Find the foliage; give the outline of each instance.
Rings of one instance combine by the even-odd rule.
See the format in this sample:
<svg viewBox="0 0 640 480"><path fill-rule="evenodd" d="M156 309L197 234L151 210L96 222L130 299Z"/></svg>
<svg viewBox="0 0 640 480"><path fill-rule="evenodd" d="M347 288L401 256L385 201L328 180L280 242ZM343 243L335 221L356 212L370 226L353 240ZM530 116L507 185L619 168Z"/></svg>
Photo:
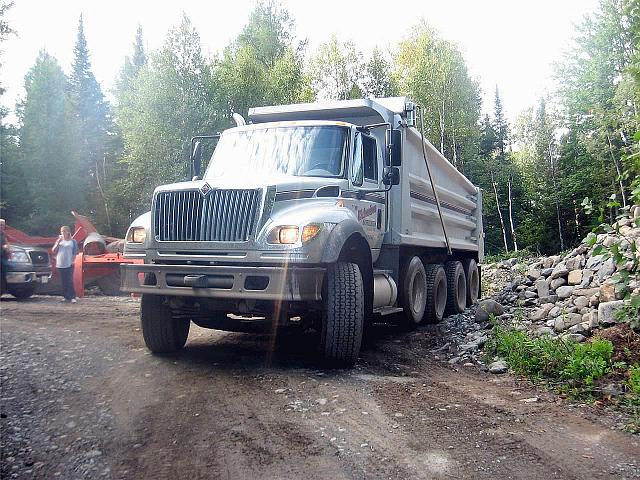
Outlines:
<svg viewBox="0 0 640 480"><path fill-rule="evenodd" d="M309 73L311 84L317 97L321 99L346 100L363 96L362 55L356 48L353 42L340 42L334 34L329 40L321 45L316 53L310 60Z"/></svg>
<svg viewBox="0 0 640 480"><path fill-rule="evenodd" d="M629 370L629 385L632 391L640 395L640 365L633 365Z"/></svg>
<svg viewBox="0 0 640 480"><path fill-rule="evenodd" d="M400 92L411 97L421 105L426 129L425 136L461 171L466 171L465 160L475 155L479 135L478 126L480 111L480 93L478 82L470 77L463 56L455 45L439 37L435 31L424 22L414 28L410 36L399 44L395 60L395 76Z"/></svg>
<svg viewBox="0 0 640 480"><path fill-rule="evenodd" d="M12 192L15 196L6 196L10 206L16 207L21 202L29 203L33 198L32 208L28 208L28 214L21 210L24 215L6 218L8 222L31 233L38 234L50 234L55 230L55 226L69 223L69 212L83 203L84 181L77 173L80 163L73 133L74 129L73 108L67 96L68 86L67 79L57 61L42 50L25 79L26 96L18 111L20 124L19 133L20 156L11 160L20 161L20 166L12 166L24 180L24 190Z"/></svg>
<svg viewBox="0 0 640 480"><path fill-rule="evenodd" d="M546 336L532 338L525 332L503 327L496 324L494 328L494 337L489 344L488 349L499 356L505 358L511 369L520 374L537 379L545 379L555 381L567 382L574 386L592 386L594 382L612 370L612 364L613 344L607 340L597 340L587 343L576 343Z"/></svg>

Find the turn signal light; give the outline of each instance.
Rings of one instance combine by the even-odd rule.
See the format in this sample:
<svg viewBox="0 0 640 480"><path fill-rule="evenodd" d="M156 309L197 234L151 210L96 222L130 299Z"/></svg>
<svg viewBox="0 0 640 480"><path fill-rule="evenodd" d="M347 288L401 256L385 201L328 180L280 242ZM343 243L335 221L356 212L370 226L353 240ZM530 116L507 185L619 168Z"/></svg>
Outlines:
<svg viewBox="0 0 640 480"><path fill-rule="evenodd" d="M312 239L318 234L321 229L320 225L314 224L309 224L304 227L302 233L302 243L307 242Z"/></svg>

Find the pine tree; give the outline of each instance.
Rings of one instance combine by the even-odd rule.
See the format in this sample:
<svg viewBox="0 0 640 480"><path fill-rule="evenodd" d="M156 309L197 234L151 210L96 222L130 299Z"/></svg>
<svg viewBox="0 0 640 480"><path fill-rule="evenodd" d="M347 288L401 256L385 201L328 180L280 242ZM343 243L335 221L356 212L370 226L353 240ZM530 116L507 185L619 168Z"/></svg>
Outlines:
<svg viewBox="0 0 640 480"><path fill-rule="evenodd" d="M74 127L75 143L80 161L80 176L84 179L85 185L84 190L86 201L76 207L79 210L84 210L93 215L98 226L111 230L108 204L105 194L105 181L104 174L108 169L105 165L112 160L107 149L109 130L109 109L96 78L92 72L86 38L84 34L83 18L81 14L79 21L71 74L69 80L69 95L72 105L75 123Z"/></svg>
<svg viewBox="0 0 640 480"><path fill-rule="evenodd" d="M498 87L496 86L495 92L494 115L493 128L496 134L496 147L498 156L501 161L504 160L508 144L509 135L508 134L508 125L504 115L502 103L499 93Z"/></svg>
<svg viewBox="0 0 640 480"><path fill-rule="evenodd" d="M82 207L83 193L83 180L77 175L78 167L78 158L75 146L77 141L73 134L72 121L72 110L66 93L68 86L67 79L56 60L42 50L25 78L25 100L18 106L20 156L26 176L26 190L20 193L19 201L32 201L32 208L29 216L18 223L31 233L38 234L53 234L59 225L69 223L70 211Z"/></svg>
<svg viewBox="0 0 640 480"><path fill-rule="evenodd" d="M144 46L143 37L143 33L141 25L138 26L133 46L133 53L131 57L127 56L121 69L119 77L116 83L116 97L119 97L126 93L129 89L132 81L147 61L147 57Z"/></svg>

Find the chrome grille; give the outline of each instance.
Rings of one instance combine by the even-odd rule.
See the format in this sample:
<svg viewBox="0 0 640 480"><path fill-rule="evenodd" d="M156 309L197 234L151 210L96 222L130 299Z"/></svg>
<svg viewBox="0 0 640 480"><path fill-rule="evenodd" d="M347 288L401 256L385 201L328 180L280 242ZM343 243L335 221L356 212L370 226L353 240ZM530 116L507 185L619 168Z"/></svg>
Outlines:
<svg viewBox="0 0 640 480"><path fill-rule="evenodd" d="M223 241L228 242L247 241L255 226L257 209L260 201L259 190L219 190L211 189L205 197L197 190L158 193L155 200L154 221L154 230L156 239L163 241Z"/></svg>

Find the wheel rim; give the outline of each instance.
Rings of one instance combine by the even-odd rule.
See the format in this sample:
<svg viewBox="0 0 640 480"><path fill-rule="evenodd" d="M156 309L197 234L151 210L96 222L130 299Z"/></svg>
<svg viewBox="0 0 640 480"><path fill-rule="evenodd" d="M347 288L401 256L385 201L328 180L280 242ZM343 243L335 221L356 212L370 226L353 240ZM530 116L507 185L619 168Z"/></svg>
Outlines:
<svg viewBox="0 0 640 480"><path fill-rule="evenodd" d="M436 289L436 298L437 316L442 317L444 313L446 306L447 299L446 290L446 278L442 278L437 282Z"/></svg>
<svg viewBox="0 0 640 480"><path fill-rule="evenodd" d="M422 272L416 272L416 275L413 277L410 290L411 294L410 298L411 300L411 310L416 317L421 311L421 307L425 300L425 293L423 287L426 278L422 274Z"/></svg>
<svg viewBox="0 0 640 480"><path fill-rule="evenodd" d="M465 279L463 274L460 274L457 279L456 291L456 295L458 306L463 309L466 305L466 296Z"/></svg>

